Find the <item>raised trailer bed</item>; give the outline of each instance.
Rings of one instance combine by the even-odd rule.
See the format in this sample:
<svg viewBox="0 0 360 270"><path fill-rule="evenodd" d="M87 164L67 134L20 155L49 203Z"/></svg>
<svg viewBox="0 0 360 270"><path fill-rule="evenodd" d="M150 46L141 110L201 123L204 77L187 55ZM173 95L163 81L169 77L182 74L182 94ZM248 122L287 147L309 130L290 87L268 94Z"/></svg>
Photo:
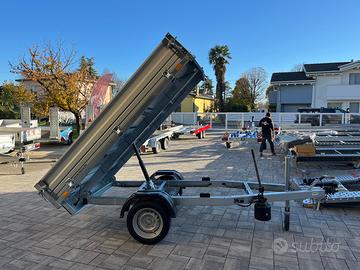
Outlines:
<svg viewBox="0 0 360 270"><path fill-rule="evenodd" d="M170 227L171 218L176 218L177 205L230 205L249 206L254 203L255 218L264 221L271 220L271 205L267 202L294 200L308 198L319 199L324 196L324 191L318 187L289 191L289 163L286 159L286 185L262 184L258 176L258 184L245 181L212 181L208 178L195 181L186 181L177 171L159 171L149 176L138 149L160 125L180 104L190 92L204 77L202 69L191 54L168 33L160 44L144 63L126 83L119 94L113 99L83 134L74 142L63 156L35 186L42 196L58 208L64 207L72 216L90 204L122 205L121 218L127 213L127 226L130 234L138 241L148 244L157 243L165 237ZM114 176L135 152L146 181L118 181ZM245 191L233 196L213 196L209 193L205 192L192 196L181 196L184 187L219 187L240 188ZM138 187L137 191L128 196L107 196L105 192L112 187L122 188L131 187ZM287 202L285 212L285 229L289 228L289 206Z"/></svg>

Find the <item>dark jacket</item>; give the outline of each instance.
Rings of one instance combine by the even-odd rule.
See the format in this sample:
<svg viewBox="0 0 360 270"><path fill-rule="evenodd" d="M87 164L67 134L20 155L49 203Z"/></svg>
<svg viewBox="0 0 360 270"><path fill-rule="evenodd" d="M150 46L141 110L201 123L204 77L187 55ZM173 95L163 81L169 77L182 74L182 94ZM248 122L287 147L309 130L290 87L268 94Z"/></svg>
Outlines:
<svg viewBox="0 0 360 270"><path fill-rule="evenodd" d="M259 127L263 128L262 129L262 134L265 136L271 136L272 132L274 129L272 121L272 119L268 117L265 117L261 119L259 123Z"/></svg>

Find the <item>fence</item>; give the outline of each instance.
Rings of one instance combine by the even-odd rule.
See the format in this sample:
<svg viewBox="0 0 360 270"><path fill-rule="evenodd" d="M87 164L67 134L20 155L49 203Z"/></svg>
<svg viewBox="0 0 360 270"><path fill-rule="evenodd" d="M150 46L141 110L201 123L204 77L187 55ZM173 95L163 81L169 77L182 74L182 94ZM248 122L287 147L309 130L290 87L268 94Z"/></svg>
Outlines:
<svg viewBox="0 0 360 270"><path fill-rule="evenodd" d="M226 113L208 113L174 112L169 118L169 120L179 124L190 125L200 124L205 125L209 124L216 129L240 129L244 127L251 127L252 124L257 125L260 119L264 117L264 113L257 113L253 112L243 113L234 113L230 112ZM293 126L319 126L349 124L360 124L360 113L345 113L347 114L339 113L272 113L272 119L275 125L282 127Z"/></svg>

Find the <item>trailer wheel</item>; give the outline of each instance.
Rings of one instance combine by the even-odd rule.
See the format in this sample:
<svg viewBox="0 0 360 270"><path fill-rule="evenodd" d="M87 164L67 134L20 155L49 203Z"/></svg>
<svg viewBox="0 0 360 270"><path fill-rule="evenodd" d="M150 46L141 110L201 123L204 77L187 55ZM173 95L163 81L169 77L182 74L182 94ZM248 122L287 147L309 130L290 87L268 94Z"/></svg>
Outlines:
<svg viewBox="0 0 360 270"><path fill-rule="evenodd" d="M141 243L146 244L155 244L161 241L167 234L169 230L171 221L170 214L163 208L159 202L146 200L137 202L129 211L127 217L127 227L130 234L133 238Z"/></svg>
<svg viewBox="0 0 360 270"><path fill-rule="evenodd" d="M153 153L156 154L160 153L161 149L161 144L158 140L156 143L156 146L152 148Z"/></svg>
<svg viewBox="0 0 360 270"><path fill-rule="evenodd" d="M170 142L168 138L164 138L161 142L161 147L164 151L165 150L169 148L169 144Z"/></svg>
<svg viewBox="0 0 360 270"><path fill-rule="evenodd" d="M284 216L284 229L285 231L289 231L290 225L290 215L285 213Z"/></svg>
<svg viewBox="0 0 360 270"><path fill-rule="evenodd" d="M226 148L230 149L231 147L231 143L230 142L226 142Z"/></svg>

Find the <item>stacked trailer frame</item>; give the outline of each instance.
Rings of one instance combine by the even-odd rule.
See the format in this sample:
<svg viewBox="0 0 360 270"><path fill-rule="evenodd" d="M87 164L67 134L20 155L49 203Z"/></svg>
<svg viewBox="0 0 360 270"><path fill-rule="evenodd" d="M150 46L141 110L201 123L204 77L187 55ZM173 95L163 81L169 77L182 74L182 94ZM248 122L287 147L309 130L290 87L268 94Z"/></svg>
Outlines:
<svg viewBox="0 0 360 270"><path fill-rule="evenodd" d="M315 150L316 150L316 154L312 156L297 156L297 161L323 161L327 162L331 161L342 162L349 162L353 164L354 168L360 168L360 147L356 148L348 148L340 147L342 148L332 147L316 147Z"/></svg>

